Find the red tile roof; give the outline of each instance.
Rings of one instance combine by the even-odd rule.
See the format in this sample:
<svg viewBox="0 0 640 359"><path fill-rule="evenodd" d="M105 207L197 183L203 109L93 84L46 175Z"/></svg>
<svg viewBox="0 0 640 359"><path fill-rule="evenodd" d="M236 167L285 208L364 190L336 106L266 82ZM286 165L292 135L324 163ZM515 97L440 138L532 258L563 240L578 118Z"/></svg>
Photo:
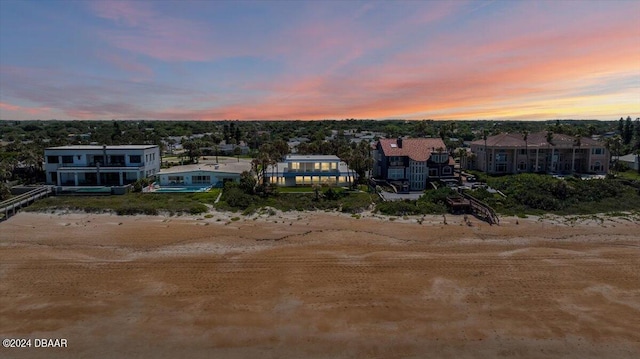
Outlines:
<svg viewBox="0 0 640 359"><path fill-rule="evenodd" d="M553 134L551 144L547 142L547 131L540 131L542 132L531 133L528 135L526 144L529 148L544 147L550 146L568 148L575 146L575 137L573 136L561 134ZM487 137L487 147L507 147L516 148L525 147L525 142L522 133L502 133L497 135ZM593 146L604 146L600 142L587 137L582 137L580 141L582 146L588 147ZM471 143L473 145L480 145L484 146L484 140L480 139Z"/></svg>
<svg viewBox="0 0 640 359"><path fill-rule="evenodd" d="M439 138L410 138L406 139L402 139L402 143L401 148L398 144L398 139L380 139L379 142L381 148L385 156L406 156L415 161L427 161L433 151L437 151L439 149L446 150L446 147L443 141Z"/></svg>

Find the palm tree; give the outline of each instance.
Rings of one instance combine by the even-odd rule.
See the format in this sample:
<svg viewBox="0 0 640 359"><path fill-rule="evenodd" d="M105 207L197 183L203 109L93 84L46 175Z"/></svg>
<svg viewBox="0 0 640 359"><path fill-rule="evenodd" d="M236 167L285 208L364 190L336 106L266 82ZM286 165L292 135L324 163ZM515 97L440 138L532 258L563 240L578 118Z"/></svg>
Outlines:
<svg viewBox="0 0 640 359"><path fill-rule="evenodd" d="M489 173L489 166L488 153L487 144L488 132L487 130L483 130L484 149L485 155L485 172L488 173Z"/></svg>
<svg viewBox="0 0 640 359"><path fill-rule="evenodd" d="M551 147L553 144L553 132L551 131L547 131L546 136L546 140L547 142L552 151L551 152L550 165L550 170L553 171L555 170L554 165L554 148L551 148Z"/></svg>
<svg viewBox="0 0 640 359"><path fill-rule="evenodd" d="M572 169L572 173L575 173L575 147L578 147L578 150L581 146L581 142L582 136L579 134L577 134L574 139L574 147L572 153L572 163L571 167Z"/></svg>
<svg viewBox="0 0 640 359"><path fill-rule="evenodd" d="M530 164L529 159L528 142L528 138L529 132L526 130L525 129L522 133L524 142L525 142L525 146L526 162L526 168L529 173L529 168Z"/></svg>

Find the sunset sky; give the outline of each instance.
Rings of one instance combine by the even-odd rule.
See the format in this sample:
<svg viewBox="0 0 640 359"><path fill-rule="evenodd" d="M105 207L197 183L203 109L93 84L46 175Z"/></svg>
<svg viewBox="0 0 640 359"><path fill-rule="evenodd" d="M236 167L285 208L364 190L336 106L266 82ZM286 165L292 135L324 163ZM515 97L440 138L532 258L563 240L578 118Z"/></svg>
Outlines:
<svg viewBox="0 0 640 359"><path fill-rule="evenodd" d="M409 119L612 119L640 114L640 1L255 1L24 1L0 0L0 120L51 119L141 119L178 120L400 118Z"/></svg>

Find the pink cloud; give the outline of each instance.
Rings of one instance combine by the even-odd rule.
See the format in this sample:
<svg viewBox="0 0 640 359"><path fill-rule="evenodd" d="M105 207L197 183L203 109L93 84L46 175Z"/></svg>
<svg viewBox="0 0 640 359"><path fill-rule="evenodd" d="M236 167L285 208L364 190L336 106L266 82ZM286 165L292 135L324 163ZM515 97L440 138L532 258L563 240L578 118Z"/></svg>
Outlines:
<svg viewBox="0 0 640 359"><path fill-rule="evenodd" d="M43 114L51 111L51 108L41 107L27 107L0 102L0 111L5 111L10 112L14 114L27 114L31 116L35 116ZM5 116L0 116L1 118Z"/></svg>
<svg viewBox="0 0 640 359"><path fill-rule="evenodd" d="M203 36L209 32L206 26L199 23L162 14L154 10L151 3L145 2L105 1L91 2L92 8L97 16L113 21L118 25L119 29L102 31L101 36L116 47L165 61L204 61L212 58L215 54L211 46Z"/></svg>
<svg viewBox="0 0 640 359"><path fill-rule="evenodd" d="M153 74L153 70L149 67L133 59L118 55L114 53L104 51L100 51L97 55L102 59L116 67L122 70L132 73L140 75L142 79L147 79L151 78Z"/></svg>

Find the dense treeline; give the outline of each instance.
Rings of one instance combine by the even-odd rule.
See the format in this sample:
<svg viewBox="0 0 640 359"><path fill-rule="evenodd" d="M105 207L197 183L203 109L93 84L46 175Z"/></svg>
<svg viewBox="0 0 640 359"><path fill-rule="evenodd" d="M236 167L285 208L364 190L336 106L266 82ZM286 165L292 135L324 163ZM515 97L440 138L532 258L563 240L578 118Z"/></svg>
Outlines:
<svg viewBox="0 0 640 359"><path fill-rule="evenodd" d="M6 142L48 140L54 145L76 143L124 144L139 143L157 143L161 139L171 136L188 138L193 135L202 134L211 134L214 142L226 141L245 142L254 149L266 142L280 139L286 141L293 138L304 137L314 141L330 135L332 130L338 131L353 130L357 132L368 131L385 134L389 137L406 136L421 137L425 136L473 140L480 139L482 130L487 130L489 135L504 132L532 132L548 130L558 133L590 135L614 132L622 136L625 144L629 144L640 130L639 124L640 119L633 120L629 117L615 121L571 120L539 121L437 121L429 120L413 121L393 120L291 121L57 121L0 121L0 139Z"/></svg>

